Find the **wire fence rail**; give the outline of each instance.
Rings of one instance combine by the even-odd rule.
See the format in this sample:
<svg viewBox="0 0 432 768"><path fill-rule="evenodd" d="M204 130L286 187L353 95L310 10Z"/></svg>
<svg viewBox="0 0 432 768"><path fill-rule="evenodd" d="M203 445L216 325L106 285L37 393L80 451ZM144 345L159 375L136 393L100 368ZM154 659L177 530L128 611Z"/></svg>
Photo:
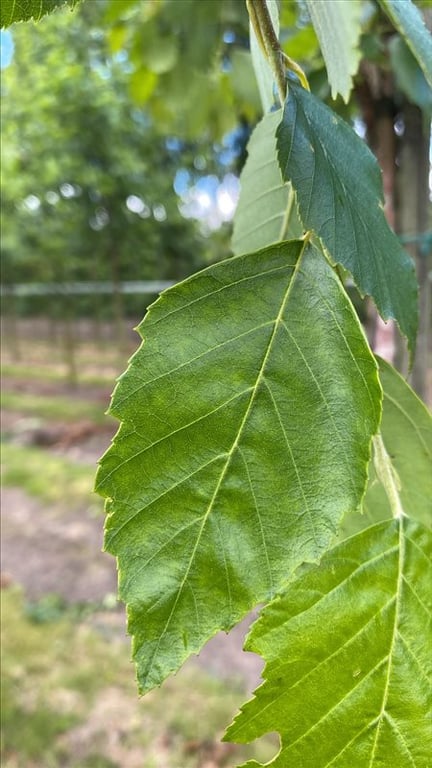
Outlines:
<svg viewBox="0 0 432 768"><path fill-rule="evenodd" d="M6 296L26 297L35 296L68 295L81 295L112 294L117 291L126 294L138 294L147 295L156 294L174 285L174 281L155 280L157 281L129 281L121 282L116 285L111 282L80 282L46 283L37 282L33 283L9 284L3 284L0 288L0 296Z"/></svg>

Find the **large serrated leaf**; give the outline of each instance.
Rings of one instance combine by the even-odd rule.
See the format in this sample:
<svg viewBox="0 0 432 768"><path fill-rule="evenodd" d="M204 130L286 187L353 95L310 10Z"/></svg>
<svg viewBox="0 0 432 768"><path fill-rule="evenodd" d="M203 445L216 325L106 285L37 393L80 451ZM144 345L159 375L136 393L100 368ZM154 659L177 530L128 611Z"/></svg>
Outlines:
<svg viewBox="0 0 432 768"><path fill-rule="evenodd" d="M50 13L62 6L67 5L73 8L80 0L2 0L0 8L0 25L2 28L7 27L16 22L25 21L32 19L38 21L45 15Z"/></svg>
<svg viewBox="0 0 432 768"><path fill-rule="evenodd" d="M359 41L361 33L361 9L362 3L358 0L351 0L347 2L340 2L340 0L306 0L306 5L320 44L326 66L328 78L331 87L332 99L340 94L346 103L348 103L352 87L353 75L356 74L361 56Z"/></svg>
<svg viewBox="0 0 432 768"><path fill-rule="evenodd" d="M413 263L388 225L384 216L381 177L377 162L368 148L347 124L318 99L296 84L291 83L282 121L277 132L278 156L284 179L290 180L296 193L301 217L305 228L314 230L320 238L332 261L343 265L352 275L361 293L372 296L383 319L394 318L408 340L411 351L414 351L417 326L417 285Z"/></svg>
<svg viewBox="0 0 432 768"><path fill-rule="evenodd" d="M421 67L428 82L432 87L432 38L426 27L422 16L418 8L409 0L379 0L380 5L384 11L389 17L406 42Z"/></svg>
<svg viewBox="0 0 432 768"><path fill-rule="evenodd" d="M221 628L229 629L259 602L273 594L301 562L317 558L326 549L345 510L357 508L364 490L371 438L379 423L381 394L376 365L346 294L322 253L302 241L293 241L219 263L166 292L149 312L140 329L144 341L114 393L111 412L123 422L113 445L102 460L98 476L98 491L107 498L106 549L118 556L121 598L126 602L140 686L143 691L159 683Z"/></svg>
<svg viewBox="0 0 432 768"><path fill-rule="evenodd" d="M267 607L253 628L246 644L246 649L259 653L267 661L263 683L229 728L225 738L237 742L248 742L270 731L278 731L281 736L281 751L268 766L280 768L428 768L432 752L431 693L432 689L431 630L432 536L430 531L407 519L403 518L378 524L339 545L324 556L319 566L308 566L288 587L283 595ZM246 764L250 767L259 765L253 761Z"/></svg>
<svg viewBox="0 0 432 768"><path fill-rule="evenodd" d="M240 178L240 195L234 222L232 245L233 253L240 254L250 252L282 240L299 237L303 234L303 228L297 214L294 196L291 185L282 180L276 152L276 130L281 118L282 111L278 110L265 116L254 130L248 145L248 157Z"/></svg>

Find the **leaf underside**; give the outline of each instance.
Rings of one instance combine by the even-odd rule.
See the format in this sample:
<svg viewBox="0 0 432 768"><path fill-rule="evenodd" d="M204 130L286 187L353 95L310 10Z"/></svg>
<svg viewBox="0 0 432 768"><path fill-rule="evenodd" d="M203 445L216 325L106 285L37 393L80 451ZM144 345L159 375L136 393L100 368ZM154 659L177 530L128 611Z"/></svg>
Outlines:
<svg viewBox="0 0 432 768"><path fill-rule="evenodd" d="M395 369L383 360L379 360L380 376L384 391L383 415L381 427L381 433L387 450L400 483L399 493L402 505L406 514L426 525L432 525L432 414ZM372 471L368 492L365 497L364 504L369 513L376 509L383 516L389 517L391 512L388 500Z"/></svg>
<svg viewBox="0 0 432 768"><path fill-rule="evenodd" d="M371 438L379 424L381 393L376 366L349 300L323 254L304 241L292 241L217 264L164 293L151 309L139 329L144 341L117 386L110 411L123 422L113 444L100 464L97 490L107 498L106 549L118 556L120 596L128 605L128 624L142 692L158 684L220 629L229 629L258 603L276 592L300 563L318 558L328 546L345 511L358 507L365 488Z"/></svg>
<svg viewBox="0 0 432 768"><path fill-rule="evenodd" d="M333 100L339 93L347 104L348 103L352 87L352 80L357 71L361 53L358 45L361 33L361 0L350 0L350 2L340 2L340 0L306 0L306 5L319 41L325 62Z"/></svg>
<svg viewBox="0 0 432 768"><path fill-rule="evenodd" d="M43 16L52 12L58 8L66 4L72 7L76 5L79 0L2 0L0 10L0 25L2 28L10 26L12 23L31 20L39 21Z"/></svg>
<svg viewBox="0 0 432 768"><path fill-rule="evenodd" d="M264 682L228 729L225 740L248 742L270 731L278 731L281 736L281 751L268 765L277 768L401 768L428 768L432 751L432 689L431 630L432 536L430 531L405 518L381 523L347 540L326 554L318 566L307 566L282 595L266 608L252 629L246 644L247 649L258 653L265 659ZM259 765L253 761L246 764L250 767Z"/></svg>
<svg viewBox="0 0 432 768"><path fill-rule="evenodd" d="M380 378L383 389L383 410L380 430L384 445L391 463L399 490L399 496L402 507L407 515L428 527L432 527L432 414L398 372L384 360L377 358L380 370ZM341 539L353 534L366 527L392 516L392 510L384 488L378 478L372 461L369 470L369 481L362 507L362 515L357 511L348 515L343 522L340 533Z"/></svg>
<svg viewBox="0 0 432 768"><path fill-rule="evenodd" d="M282 121L277 132L278 157L284 180L290 180L296 193L301 218L306 229L313 229L321 240L333 263L341 264L351 273L360 293L371 295L383 319L395 318L408 341L411 352L414 352L417 327L417 286L413 263L386 222L383 209L381 176L378 165L369 149L347 124L314 96L293 82L290 87Z"/></svg>
<svg viewBox="0 0 432 768"><path fill-rule="evenodd" d="M303 236L303 227L297 214L292 186L282 180L276 152L276 129L283 113L279 110L264 116L255 129L248 144L248 157L240 177L240 195L235 217L232 242L233 252L238 255L254 251L279 241Z"/></svg>

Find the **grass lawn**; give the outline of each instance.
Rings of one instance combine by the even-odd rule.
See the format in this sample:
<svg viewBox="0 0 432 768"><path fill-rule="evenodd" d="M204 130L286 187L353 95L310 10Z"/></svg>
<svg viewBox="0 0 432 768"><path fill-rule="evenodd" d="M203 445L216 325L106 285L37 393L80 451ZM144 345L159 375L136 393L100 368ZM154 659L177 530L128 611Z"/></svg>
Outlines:
<svg viewBox="0 0 432 768"><path fill-rule="evenodd" d="M276 753L278 741L267 737L250 747L221 744L220 738L246 696L236 682L224 682L190 662L160 688L140 699L137 693L129 641L125 641L124 622L112 600L73 604L55 594L45 594L38 602L29 604L19 584L2 591L2 654L1 677L2 709L1 768L210 768L235 767L251 757L264 763ZM2 446L2 485L21 489L28 496L39 501L30 518L14 517L15 509L10 506L8 520L12 521L20 545L26 533L33 562L40 558L33 579L51 572L53 547L60 564L59 578L63 585L69 568L74 582L83 574L86 594L94 560L91 553L89 564L86 546L93 553L86 527L92 519L100 530L102 521L91 514L102 512L103 501L93 494L95 464L78 463L76 451L62 454L52 448L23 444L14 428L17 419L41 421L44 427L60 421L68 427L85 420L96 424L105 441L105 433L98 425L107 424L103 396L113 387L118 354L86 344L79 349L79 388L65 395L65 367L50 353L49 344L22 339L21 344L22 363L4 360L3 373L6 379L2 397L3 412L9 412L11 427ZM69 534L71 524L86 531L84 543L79 537L63 546L61 537L53 538L53 521ZM72 557L81 546L85 552L85 561ZM21 533L22 519L27 519L25 532ZM94 399L87 400L84 387ZM29 382L34 382L34 391L29 390Z"/></svg>
<svg viewBox="0 0 432 768"><path fill-rule="evenodd" d="M234 766L251 757L264 761L275 753L275 742L268 738L251 747L224 745L217 740L243 700L243 692L214 678L190 664L158 689L142 698L138 698L127 644L122 638L105 637L89 621L76 621L76 611L67 607L54 613L27 605L19 589L11 588L3 591L2 668L2 767L7 768L199 768L207 763L216 766Z"/></svg>
<svg viewBox="0 0 432 768"><path fill-rule="evenodd" d="M108 420L106 413L109 403L106 404L57 395L44 395L2 390L2 409L18 412L30 416L50 420L57 420L73 422L81 420L88 420L98 424L107 424Z"/></svg>
<svg viewBox="0 0 432 768"><path fill-rule="evenodd" d="M59 456L40 448L23 446L7 443L3 443L2 448L2 485L20 488L30 495L50 504L61 503L66 496L77 507L90 504L102 508L103 503L102 499L93 493L95 467L77 463L65 457Z"/></svg>

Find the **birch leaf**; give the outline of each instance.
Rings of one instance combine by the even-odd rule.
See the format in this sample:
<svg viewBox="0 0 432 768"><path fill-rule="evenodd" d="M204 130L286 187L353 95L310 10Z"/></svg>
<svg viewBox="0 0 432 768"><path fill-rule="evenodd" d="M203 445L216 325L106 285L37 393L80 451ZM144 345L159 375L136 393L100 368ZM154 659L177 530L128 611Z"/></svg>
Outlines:
<svg viewBox="0 0 432 768"><path fill-rule="evenodd" d="M98 491L107 498L106 548L118 557L121 599L128 605L128 624L142 692L158 684L220 629L229 629L255 606L276 592L300 563L318 558L329 545L344 512L358 507L365 488L372 435L376 432L380 417L381 393L376 366L355 313L335 273L320 252L304 241L292 241L219 263L167 291L151 308L139 329L144 341L114 393L111 411L123 423L99 470Z"/></svg>
<svg viewBox="0 0 432 768"><path fill-rule="evenodd" d="M384 215L381 176L377 162L368 148L347 124L314 96L293 82L290 86L282 121L277 132L278 155L283 178L291 181L297 196L300 216L306 229L314 230L321 240L331 260L341 265L351 273L360 293L371 295L383 319L394 318L407 339L413 354L417 328L417 286L413 262L401 246L394 232L389 228Z"/></svg>
<svg viewBox="0 0 432 768"><path fill-rule="evenodd" d="M275 759L266 765L272 768L413 768L428 768L432 751L431 709L432 705L431 613L432 607L431 532L406 518L382 522L347 540L326 554L318 566L307 566L282 595L271 603L254 626L246 643L247 650L257 652L265 659L264 682L228 729L225 739L242 743L251 741L268 732L277 731L281 737L281 749ZM248 768L259 766L255 761L248 761Z"/></svg>
<svg viewBox="0 0 432 768"><path fill-rule="evenodd" d="M340 0L305 0L316 33L319 40L327 71L333 100L340 94L346 103L348 103L352 87L353 76L356 74L361 56L359 41L361 33L361 0L350 0L350 2L340 2Z"/></svg>
<svg viewBox="0 0 432 768"><path fill-rule="evenodd" d="M298 237L303 234L303 227L298 217L294 194L290 184L282 180L276 152L276 130L281 118L281 110L265 115L254 131L248 145L248 157L240 177L240 194L234 224L232 247L235 254L247 253L282 240Z"/></svg>

